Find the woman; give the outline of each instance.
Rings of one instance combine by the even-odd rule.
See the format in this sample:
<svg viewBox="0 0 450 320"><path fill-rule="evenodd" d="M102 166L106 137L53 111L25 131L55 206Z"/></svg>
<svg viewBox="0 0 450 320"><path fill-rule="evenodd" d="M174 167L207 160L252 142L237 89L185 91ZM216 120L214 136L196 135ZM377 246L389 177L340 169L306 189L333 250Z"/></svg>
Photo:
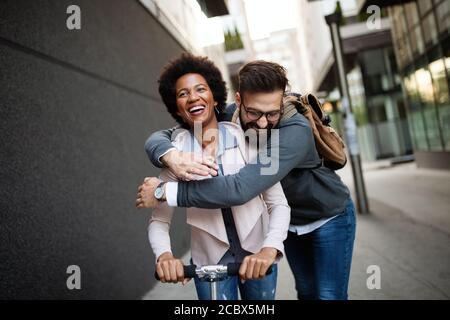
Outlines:
<svg viewBox="0 0 450 320"><path fill-rule="evenodd" d="M236 300L238 287L243 299L274 299L276 286L277 268L275 264L271 275L264 277L267 269L284 255L283 242L286 238L290 219L290 210L280 184L278 183L265 192L242 205L223 209L209 209L187 208L187 223L191 225L191 246L192 262L197 265L226 264L232 262L241 262L240 277L246 281L242 284L237 277L231 277L218 283L218 298L225 300ZM247 147L241 127L231 122L218 122L216 116L225 106L226 88L219 70L209 59L185 53L166 66L159 80L159 92L170 114L180 123L181 127L173 137L172 143L179 151L194 152L201 156L212 156L219 165L219 174L227 175L236 173L250 160L246 158ZM149 239L157 260L156 270L162 282L175 282L184 281L182 262L173 256L170 245L169 230L173 209L164 201L165 183L161 182L156 189L154 185L145 185L140 188L137 203L137 208L150 207L156 196L161 201L153 211L149 226ZM202 300L210 299L208 284L195 279L198 297ZM175 176L166 169L161 172L160 179L164 181L175 180Z"/></svg>

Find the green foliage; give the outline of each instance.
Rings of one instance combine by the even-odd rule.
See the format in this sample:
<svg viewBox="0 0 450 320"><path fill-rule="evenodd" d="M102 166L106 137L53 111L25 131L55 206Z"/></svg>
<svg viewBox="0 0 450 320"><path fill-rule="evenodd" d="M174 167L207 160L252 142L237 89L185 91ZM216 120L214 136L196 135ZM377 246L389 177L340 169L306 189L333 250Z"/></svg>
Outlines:
<svg viewBox="0 0 450 320"><path fill-rule="evenodd" d="M343 16L340 1L337 1L336 3L336 7L334 13L339 13L341 17L341 19L339 25L341 26L346 25L347 21L346 23L346 18Z"/></svg>
<svg viewBox="0 0 450 320"><path fill-rule="evenodd" d="M225 50L227 51L231 51L235 50L242 49L244 48L243 41L242 41L240 33L236 26L235 26L233 31L227 30L224 35L225 41Z"/></svg>

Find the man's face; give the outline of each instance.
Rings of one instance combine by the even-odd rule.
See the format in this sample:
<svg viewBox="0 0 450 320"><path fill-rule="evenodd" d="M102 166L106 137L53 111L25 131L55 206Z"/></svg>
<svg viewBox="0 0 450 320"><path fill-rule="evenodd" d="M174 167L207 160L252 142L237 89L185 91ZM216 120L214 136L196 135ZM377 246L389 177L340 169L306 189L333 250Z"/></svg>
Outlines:
<svg viewBox="0 0 450 320"><path fill-rule="evenodd" d="M280 121L282 113L282 108L283 90L277 90L270 93L245 93L241 96L239 92L236 93L236 103L240 110L240 118L243 129L246 130L251 128L259 132L262 130L269 130L277 126Z"/></svg>

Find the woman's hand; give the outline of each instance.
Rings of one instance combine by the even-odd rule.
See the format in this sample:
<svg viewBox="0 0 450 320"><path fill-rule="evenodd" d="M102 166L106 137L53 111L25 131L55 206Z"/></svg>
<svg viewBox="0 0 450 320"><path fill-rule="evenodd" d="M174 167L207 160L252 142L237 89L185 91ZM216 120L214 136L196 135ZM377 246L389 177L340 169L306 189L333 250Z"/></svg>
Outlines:
<svg viewBox="0 0 450 320"><path fill-rule="evenodd" d="M274 262L276 258L278 253L277 249L273 248L266 247L261 249L258 253L247 256L244 259L239 270L239 275L242 280L260 279L264 277L267 271Z"/></svg>
<svg viewBox="0 0 450 320"><path fill-rule="evenodd" d="M156 189L161 182L158 178L152 177L148 177L144 180L143 184L138 187L138 192L136 202L136 207L140 209L141 208L155 208L160 202L155 198L154 193Z"/></svg>
<svg viewBox="0 0 450 320"><path fill-rule="evenodd" d="M194 175L206 176L210 175L213 176L217 176L218 167L214 160L214 158L210 156L201 156L197 154L179 151L174 149L166 154L161 159L162 163L181 181L187 181L194 180Z"/></svg>
<svg viewBox="0 0 450 320"><path fill-rule="evenodd" d="M181 260L176 258L169 252L165 252L158 257L156 267L156 271L159 277L161 282L165 283L167 282L172 283L183 282L183 285L187 283L190 279L185 279L184 276L183 264Z"/></svg>

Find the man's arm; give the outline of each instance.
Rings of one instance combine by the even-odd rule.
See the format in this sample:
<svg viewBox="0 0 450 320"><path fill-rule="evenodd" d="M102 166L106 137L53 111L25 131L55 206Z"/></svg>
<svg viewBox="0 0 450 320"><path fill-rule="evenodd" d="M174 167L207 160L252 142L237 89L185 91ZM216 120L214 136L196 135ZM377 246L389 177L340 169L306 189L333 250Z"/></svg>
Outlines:
<svg viewBox="0 0 450 320"><path fill-rule="evenodd" d="M213 158L208 156L202 157L196 154L187 152L180 152L172 145L172 136L176 134L177 126L171 129L161 130L154 133L148 138L145 144L145 150L152 164L157 167L167 167L178 179L188 181L195 180L194 175L207 176L209 175L216 176L218 167L215 163Z"/></svg>
<svg viewBox="0 0 450 320"><path fill-rule="evenodd" d="M175 128L168 129L162 130L155 132L149 137L145 143L145 149L150 160L155 167L161 168L165 165L161 162L161 158L171 150L175 149L171 141L172 133L177 129Z"/></svg>
<svg viewBox="0 0 450 320"><path fill-rule="evenodd" d="M178 182L177 206L182 207L219 208L241 205L247 202L257 195L262 193L286 176L291 170L299 165L303 167L315 167L320 161L315 148L315 144L312 132L307 121L304 117L297 114L280 125L278 145L272 143L272 155L271 162L278 161L279 168L274 174L266 175L261 175L261 168L267 168L271 165L262 165L259 160L254 164L248 164L235 175L222 176L198 181L182 182ZM279 150L278 155L273 150L278 147Z"/></svg>

